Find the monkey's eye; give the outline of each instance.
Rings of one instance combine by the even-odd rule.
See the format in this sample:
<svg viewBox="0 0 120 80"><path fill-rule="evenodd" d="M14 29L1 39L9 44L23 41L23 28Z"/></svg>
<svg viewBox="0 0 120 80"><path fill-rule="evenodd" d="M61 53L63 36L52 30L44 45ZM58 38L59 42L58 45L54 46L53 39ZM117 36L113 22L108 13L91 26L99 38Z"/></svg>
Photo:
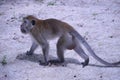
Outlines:
<svg viewBox="0 0 120 80"><path fill-rule="evenodd" d="M27 21L24 21L24 23L27 23Z"/></svg>
<svg viewBox="0 0 120 80"><path fill-rule="evenodd" d="M32 25L35 25L35 20L33 20L31 21Z"/></svg>

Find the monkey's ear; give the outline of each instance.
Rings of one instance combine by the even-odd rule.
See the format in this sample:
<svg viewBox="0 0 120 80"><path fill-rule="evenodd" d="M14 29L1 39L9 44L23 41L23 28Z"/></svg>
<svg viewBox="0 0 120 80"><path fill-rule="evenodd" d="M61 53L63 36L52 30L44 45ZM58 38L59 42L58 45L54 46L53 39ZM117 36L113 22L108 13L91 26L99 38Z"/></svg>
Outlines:
<svg viewBox="0 0 120 80"><path fill-rule="evenodd" d="M33 20L31 21L32 25L35 25L36 24L35 20Z"/></svg>

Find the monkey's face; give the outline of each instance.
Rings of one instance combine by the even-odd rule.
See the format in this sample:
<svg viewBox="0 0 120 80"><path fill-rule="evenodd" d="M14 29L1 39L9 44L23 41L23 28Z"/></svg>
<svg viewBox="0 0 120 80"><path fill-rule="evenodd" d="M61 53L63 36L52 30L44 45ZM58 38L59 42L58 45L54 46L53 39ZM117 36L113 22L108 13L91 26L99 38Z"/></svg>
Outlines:
<svg viewBox="0 0 120 80"><path fill-rule="evenodd" d="M26 34L30 32L30 31L33 27L35 24L35 20L31 20L31 21L27 19L23 19L23 23L22 23L20 28L22 33Z"/></svg>

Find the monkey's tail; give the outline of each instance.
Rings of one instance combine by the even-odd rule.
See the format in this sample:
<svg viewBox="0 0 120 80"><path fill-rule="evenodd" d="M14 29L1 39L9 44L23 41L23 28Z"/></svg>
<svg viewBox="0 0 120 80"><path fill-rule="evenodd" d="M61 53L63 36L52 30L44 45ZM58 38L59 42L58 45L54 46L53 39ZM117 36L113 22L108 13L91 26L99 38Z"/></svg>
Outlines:
<svg viewBox="0 0 120 80"><path fill-rule="evenodd" d="M93 57L100 62L105 65L110 66L115 66L119 64L120 64L120 61L114 63L110 63L106 61L105 61L96 55L94 51L92 50L90 46L86 41L78 32L74 30L75 31L71 31L70 34L77 37L80 41L86 48Z"/></svg>

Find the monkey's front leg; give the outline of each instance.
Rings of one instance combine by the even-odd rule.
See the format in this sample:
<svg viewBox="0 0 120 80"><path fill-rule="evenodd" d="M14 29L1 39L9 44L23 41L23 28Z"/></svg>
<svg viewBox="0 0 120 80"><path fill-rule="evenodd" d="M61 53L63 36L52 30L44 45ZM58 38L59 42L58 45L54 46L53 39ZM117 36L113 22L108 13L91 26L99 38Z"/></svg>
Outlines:
<svg viewBox="0 0 120 80"><path fill-rule="evenodd" d="M29 51L26 52L26 55L32 55L38 46L38 44L34 42L33 42L31 47Z"/></svg>
<svg viewBox="0 0 120 80"><path fill-rule="evenodd" d="M46 65L44 66L48 65L48 57L49 49L49 45L46 41L43 45L42 43L42 48L44 60L44 62L41 62L40 60L40 65Z"/></svg>

